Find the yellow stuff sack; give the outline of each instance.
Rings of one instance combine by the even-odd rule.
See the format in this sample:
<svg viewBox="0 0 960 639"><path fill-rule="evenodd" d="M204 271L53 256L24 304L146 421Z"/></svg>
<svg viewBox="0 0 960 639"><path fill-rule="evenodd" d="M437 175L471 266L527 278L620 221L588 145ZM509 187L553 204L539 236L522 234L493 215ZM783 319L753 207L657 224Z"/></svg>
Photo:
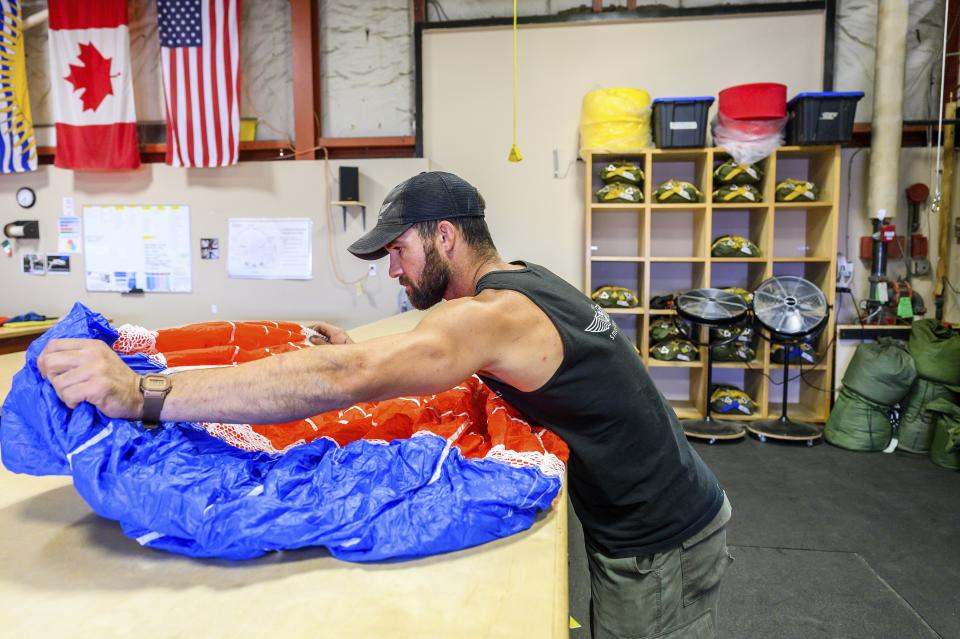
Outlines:
<svg viewBox="0 0 960 639"><path fill-rule="evenodd" d="M585 159L587 152L625 152L641 150L651 145L651 98L645 90L633 88L594 89L583 97L580 124L580 158Z"/></svg>

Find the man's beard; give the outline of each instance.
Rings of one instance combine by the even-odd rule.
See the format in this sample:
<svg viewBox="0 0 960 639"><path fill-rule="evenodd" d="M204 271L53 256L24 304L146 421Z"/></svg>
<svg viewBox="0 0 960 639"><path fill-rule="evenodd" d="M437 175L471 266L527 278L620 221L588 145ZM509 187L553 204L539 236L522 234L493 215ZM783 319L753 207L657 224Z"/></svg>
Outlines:
<svg viewBox="0 0 960 639"><path fill-rule="evenodd" d="M449 264L443 260L435 246L431 243L426 246L424 267L421 273L419 285L415 285L407 277L400 277L399 282L410 287L408 297L412 305L420 311L431 307L441 301L445 292L448 287L451 274Z"/></svg>

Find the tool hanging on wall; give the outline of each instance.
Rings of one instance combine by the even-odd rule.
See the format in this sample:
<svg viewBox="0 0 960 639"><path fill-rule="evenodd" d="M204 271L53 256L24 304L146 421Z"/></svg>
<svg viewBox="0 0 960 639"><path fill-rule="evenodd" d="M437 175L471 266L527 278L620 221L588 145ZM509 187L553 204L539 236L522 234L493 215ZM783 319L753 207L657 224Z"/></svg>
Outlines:
<svg viewBox="0 0 960 639"><path fill-rule="evenodd" d="M511 162L519 162L523 160L522 155L517 145L517 84L518 80L517 59L517 0L514 0L513 5L513 143L507 159Z"/></svg>
<svg viewBox="0 0 960 639"><path fill-rule="evenodd" d="M931 269L928 257L928 240L920 231L920 208L927 200L929 196L929 187L921 183L916 183L907 188L906 193L908 205L908 224L907 247L905 258L907 268L905 277L909 282L913 277L929 275Z"/></svg>

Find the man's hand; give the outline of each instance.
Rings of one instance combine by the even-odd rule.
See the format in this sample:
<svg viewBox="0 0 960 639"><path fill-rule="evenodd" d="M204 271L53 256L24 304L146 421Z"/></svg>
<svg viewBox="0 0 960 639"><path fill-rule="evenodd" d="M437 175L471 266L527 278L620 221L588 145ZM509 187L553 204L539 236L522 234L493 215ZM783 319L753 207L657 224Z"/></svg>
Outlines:
<svg viewBox="0 0 960 639"><path fill-rule="evenodd" d="M348 336L347 332L337 326L324 322L320 322L310 328L320 334L309 339L314 345L321 345L332 344L337 345L354 343L352 339Z"/></svg>
<svg viewBox="0 0 960 639"><path fill-rule="evenodd" d="M135 420L142 418L143 398L139 388L140 376L126 366L116 353L102 341L90 339L57 339L49 342L37 360L38 367L42 376L51 382L62 401L72 409L85 400L94 405L108 417Z"/></svg>

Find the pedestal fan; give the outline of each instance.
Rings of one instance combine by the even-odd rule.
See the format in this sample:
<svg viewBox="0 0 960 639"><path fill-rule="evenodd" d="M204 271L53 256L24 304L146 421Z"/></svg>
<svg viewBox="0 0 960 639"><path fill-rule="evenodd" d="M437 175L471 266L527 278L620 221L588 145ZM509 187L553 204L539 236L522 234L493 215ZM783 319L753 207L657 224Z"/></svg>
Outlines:
<svg viewBox="0 0 960 639"><path fill-rule="evenodd" d="M696 326L706 327L708 336L706 344L707 358L707 392L704 418L699 420L685 420L681 422L686 436L701 439L705 439L712 443L717 440L734 440L743 438L745 434L744 428L737 422L712 418L711 411L711 397L713 353L713 347L724 344L736 339L736 334L727 339L715 342L712 337L712 328L731 326L743 322L747 316L748 308L742 297L730 292L713 288L703 288L688 291L679 295L677 299L677 312L679 316ZM705 345L691 336L687 337L698 346Z"/></svg>
<svg viewBox="0 0 960 639"><path fill-rule="evenodd" d="M829 306L823 292L808 280L795 276L777 276L766 280L754 291L753 312L755 320L768 332L771 343L781 343L784 348L782 403L781 416L775 419L754 422L746 427L764 442L767 438L796 441L805 441L810 445L822 436L822 430L816 425L793 421L788 416L788 399L790 347L813 338L823 330L829 313Z"/></svg>

